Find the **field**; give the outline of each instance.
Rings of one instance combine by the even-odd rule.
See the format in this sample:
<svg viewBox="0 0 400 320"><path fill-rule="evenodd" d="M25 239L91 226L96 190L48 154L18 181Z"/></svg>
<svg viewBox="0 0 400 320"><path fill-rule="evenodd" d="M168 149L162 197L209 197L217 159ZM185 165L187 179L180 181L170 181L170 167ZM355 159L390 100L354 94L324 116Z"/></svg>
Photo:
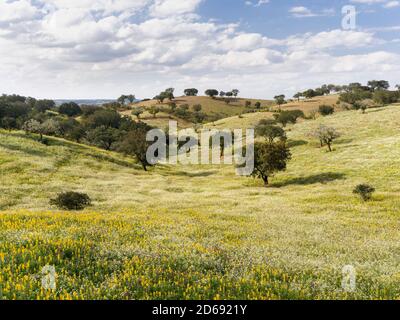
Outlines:
<svg viewBox="0 0 400 320"><path fill-rule="evenodd" d="M131 159L114 153L49 137L50 146L38 143L36 138L20 132L0 131L0 294L5 299L225 299L375 299L400 298L400 243L399 222L400 192L400 105L368 110L366 114L355 111L347 111L290 126L288 136L293 155L287 171L274 177L270 188L264 188L262 181L236 176L233 166L157 166L146 173ZM92 207L80 213L60 212L49 206L49 199L65 189L86 192L95 200ZM336 128L342 135L331 154L309 138L308 133L322 122ZM41 269L47 265L54 265L57 273L57 291L47 291L41 288ZM344 265L353 265L357 272L357 290L352 293L345 293L341 286ZM363 202L352 194L353 187L360 183L371 183L377 190L371 202ZM238 125L230 121L247 121L251 126L264 115L259 113L223 120L228 127Z"/></svg>
<svg viewBox="0 0 400 320"><path fill-rule="evenodd" d="M189 105L191 112L194 105L199 104L202 106L202 113L215 118L220 119L238 115L249 110L245 105L246 101L251 101L253 110L255 108L254 104L257 102L261 102L261 107L266 107L271 106L275 103L269 100L262 100L239 98L235 99L228 105L220 98L213 99L208 97L202 96L190 97L185 96L181 97L176 97L174 101L178 107L185 104ZM164 112L160 112L155 118L147 111L142 115L141 120L152 126L163 128L167 127L170 120L174 120L178 122L178 127L183 129L193 127L193 123L189 121L176 117ZM171 101L167 100L162 104L155 100L149 100L136 103L132 105L132 109L139 107L149 108L153 106L169 108L168 103ZM132 111L126 111L122 113L129 116Z"/></svg>
<svg viewBox="0 0 400 320"><path fill-rule="evenodd" d="M272 117L273 112L277 110L278 106L272 101L268 100L260 100L243 98L239 98L228 105L220 98L214 99L202 96L196 97L178 97L173 101L178 105L188 104L190 108L194 105L198 104L202 104L202 112L210 116L216 116L219 120L206 124L206 127L210 127L225 129L227 122L235 128L245 128L254 127L262 117ZM314 111L317 111L319 106L323 104L335 106L337 110L336 103L338 99L338 95L327 95L304 100L288 102L280 107L283 110L292 110L297 109L301 110L307 115ZM170 120L177 121L179 128L184 129L192 127L194 124L189 121L176 117L164 112L160 112L155 118L147 111L141 116L141 120L152 126L162 128L166 128ZM161 104L154 100L139 102L132 105L133 109L139 107L150 108L151 106L168 107L168 103ZM252 109L253 111L255 102L261 102L261 112L253 113L245 113ZM245 105L246 101L250 101L253 105L247 109ZM132 111L128 110L121 113L130 116ZM270 108L272 112L266 112L264 108ZM132 118L137 119L133 115Z"/></svg>

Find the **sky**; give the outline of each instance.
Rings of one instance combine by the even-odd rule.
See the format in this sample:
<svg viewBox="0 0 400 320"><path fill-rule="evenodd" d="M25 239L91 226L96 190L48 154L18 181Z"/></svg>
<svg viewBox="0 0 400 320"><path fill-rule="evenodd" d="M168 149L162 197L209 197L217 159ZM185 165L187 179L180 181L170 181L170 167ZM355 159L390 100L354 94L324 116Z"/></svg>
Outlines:
<svg viewBox="0 0 400 320"><path fill-rule="evenodd" d="M40 98L65 99L115 98L123 94L135 94L137 98L151 98L166 88L174 87L178 96L187 88L197 87L201 92L210 88L226 91L238 88L242 97L270 98L278 94L291 96L295 93L327 83L344 84L379 79L389 80L393 86L400 83L400 0L306 0L56 0L0 0L0 93L13 93ZM353 9L356 15L345 15ZM350 11L342 11L350 6Z"/></svg>

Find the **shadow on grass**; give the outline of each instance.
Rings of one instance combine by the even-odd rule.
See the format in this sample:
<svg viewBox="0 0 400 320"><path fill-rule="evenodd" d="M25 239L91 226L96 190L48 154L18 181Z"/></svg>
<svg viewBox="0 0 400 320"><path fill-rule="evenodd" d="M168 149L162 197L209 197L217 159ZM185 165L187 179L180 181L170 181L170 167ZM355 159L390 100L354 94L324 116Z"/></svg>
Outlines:
<svg viewBox="0 0 400 320"><path fill-rule="evenodd" d="M348 144L353 142L355 140L351 139L342 139L335 141L334 144L340 144L338 145L344 144Z"/></svg>
<svg viewBox="0 0 400 320"><path fill-rule="evenodd" d="M329 172L327 173L323 173L309 176L305 177L300 177L280 182L274 183L271 184L271 187L279 188L292 185L309 185L321 183L324 184L338 180L344 180L346 176L342 173L333 173Z"/></svg>
<svg viewBox="0 0 400 320"><path fill-rule="evenodd" d="M309 142L304 140L289 140L287 143L288 147L290 148L306 145L310 144L309 143Z"/></svg>
<svg viewBox="0 0 400 320"><path fill-rule="evenodd" d="M90 157L100 161L110 162L120 166L128 168L141 169L141 166L132 160L132 162L114 157L110 155L106 154L106 151L93 149L92 147L59 138L48 136L44 136L47 142L47 147L51 147L53 146L60 147L64 147L69 149L74 152L83 156ZM51 156L50 152L47 152L25 148L20 146L5 144L0 143L0 147L1 146L10 150L19 151L24 152L31 155L42 156ZM45 146L39 142L37 136L27 134L20 132L14 132L13 135L14 137L18 137L38 143L42 146Z"/></svg>
<svg viewBox="0 0 400 320"><path fill-rule="evenodd" d="M218 173L218 171L214 170L212 171L208 171L194 172L178 171L168 174L171 175L180 176L193 178L198 177L208 177Z"/></svg>
<svg viewBox="0 0 400 320"><path fill-rule="evenodd" d="M1 147L8 150L20 152L31 155L32 156L49 157L50 155L46 152L29 148L24 147L20 145L16 145L8 143L0 142L0 147Z"/></svg>

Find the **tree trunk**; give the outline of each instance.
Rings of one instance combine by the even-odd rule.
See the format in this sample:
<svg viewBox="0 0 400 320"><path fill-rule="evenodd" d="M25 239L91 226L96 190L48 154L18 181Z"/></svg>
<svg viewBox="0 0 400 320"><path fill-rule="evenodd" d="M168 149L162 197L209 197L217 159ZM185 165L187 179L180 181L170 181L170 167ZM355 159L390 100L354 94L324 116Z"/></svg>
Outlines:
<svg viewBox="0 0 400 320"><path fill-rule="evenodd" d="M147 172L148 171L147 168L146 164L142 162L142 166L145 172L146 171Z"/></svg>
<svg viewBox="0 0 400 320"><path fill-rule="evenodd" d="M264 186L267 187L268 187L269 183L269 181L268 176L263 176L262 178L264 182Z"/></svg>
<svg viewBox="0 0 400 320"><path fill-rule="evenodd" d="M332 152L331 144L330 143L326 144L328 145L329 152Z"/></svg>

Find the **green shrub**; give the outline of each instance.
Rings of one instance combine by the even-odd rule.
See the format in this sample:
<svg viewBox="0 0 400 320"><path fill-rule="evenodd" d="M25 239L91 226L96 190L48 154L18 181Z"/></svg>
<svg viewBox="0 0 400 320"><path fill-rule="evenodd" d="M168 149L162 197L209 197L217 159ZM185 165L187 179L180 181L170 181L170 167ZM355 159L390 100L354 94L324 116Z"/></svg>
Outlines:
<svg viewBox="0 0 400 320"><path fill-rule="evenodd" d="M371 199L372 198L372 194L375 192L375 188L369 185L365 184L361 184L361 185L356 186L354 190L353 189L353 193L358 195L363 199L361 200L367 201Z"/></svg>
<svg viewBox="0 0 400 320"><path fill-rule="evenodd" d="M323 116L327 116L333 114L335 110L334 111L334 107L327 105L323 105L319 106L319 113Z"/></svg>
<svg viewBox="0 0 400 320"><path fill-rule="evenodd" d="M91 205L91 200L89 196L87 194L74 192L65 192L58 194L58 196L54 199L50 199L50 204L56 206L60 209L67 210L82 210L86 207Z"/></svg>

